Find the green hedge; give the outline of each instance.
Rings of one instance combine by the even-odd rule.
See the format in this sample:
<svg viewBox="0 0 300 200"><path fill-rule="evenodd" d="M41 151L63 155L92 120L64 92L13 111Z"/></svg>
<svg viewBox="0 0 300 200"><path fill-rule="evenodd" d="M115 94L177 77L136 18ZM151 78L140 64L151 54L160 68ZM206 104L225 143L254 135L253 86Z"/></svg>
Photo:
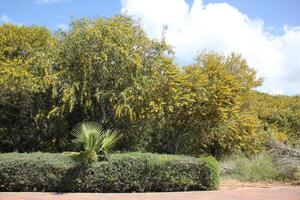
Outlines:
<svg viewBox="0 0 300 200"><path fill-rule="evenodd" d="M43 191L66 192L126 192L165 191L211 190L217 188L219 183L219 168L218 163L213 157L207 157L198 159L184 156L164 155L145 153L128 153L112 154L107 161L97 162L89 166L86 166L76 162L71 158L65 154L37 153L6 153L0 155L0 191Z"/></svg>

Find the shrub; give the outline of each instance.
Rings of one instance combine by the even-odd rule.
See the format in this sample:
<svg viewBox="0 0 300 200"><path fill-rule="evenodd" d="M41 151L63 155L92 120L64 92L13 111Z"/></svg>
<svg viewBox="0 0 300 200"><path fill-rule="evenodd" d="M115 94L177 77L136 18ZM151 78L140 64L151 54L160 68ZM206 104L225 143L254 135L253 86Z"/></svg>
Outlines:
<svg viewBox="0 0 300 200"><path fill-rule="evenodd" d="M85 165L77 164L75 161L65 154L35 153L22 154L18 153L8 153L6 154L0 154L0 191L44 191L67 192L134 192L157 191L177 191L200 190L209 190L217 188L219 180L218 171L218 162L212 158L195 158L183 156L165 155L146 153L129 153L111 154L107 161L95 162L91 165Z"/></svg>
<svg viewBox="0 0 300 200"><path fill-rule="evenodd" d="M282 180L289 180L300 181L300 149L294 148L290 147L292 146L287 145L275 140L270 140L267 145L268 150L269 148L269 153L274 159L275 164L279 172L279 179Z"/></svg>
<svg viewBox="0 0 300 200"><path fill-rule="evenodd" d="M83 146L84 150L77 154L77 155L73 153L79 160L84 162L87 163L91 163L97 161L99 157L107 159L108 153L119 139L121 138L121 135L119 135L114 131L108 130L104 131L104 130L99 123L95 122L86 122L84 123L78 124L78 125L74 127L73 131L72 131L74 136L76 137L75 142L80 145Z"/></svg>
<svg viewBox="0 0 300 200"><path fill-rule="evenodd" d="M204 177L203 175L203 180L204 180L207 182L204 184L208 185L209 188L213 189L217 189L218 185L219 187L220 177L219 179L220 173L220 169L218 161L213 157L211 156L207 156L209 157L201 157L200 160L203 164L204 169L206 169L205 173L206 173Z"/></svg>
<svg viewBox="0 0 300 200"><path fill-rule="evenodd" d="M227 169L223 171L223 175L238 179L244 181L260 181L277 180L279 176L279 172L277 169L272 156L266 154L262 154L252 158L251 159L244 156L234 156L232 157L223 164L221 165L229 167Z"/></svg>

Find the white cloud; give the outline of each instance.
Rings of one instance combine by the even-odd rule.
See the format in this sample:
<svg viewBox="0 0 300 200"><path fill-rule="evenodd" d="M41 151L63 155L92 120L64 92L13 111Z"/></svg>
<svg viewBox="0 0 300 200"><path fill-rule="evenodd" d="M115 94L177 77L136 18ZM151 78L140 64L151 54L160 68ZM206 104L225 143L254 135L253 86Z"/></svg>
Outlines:
<svg viewBox="0 0 300 200"><path fill-rule="evenodd" d="M61 2L72 1L70 0L36 0L36 3L41 4L51 4Z"/></svg>
<svg viewBox="0 0 300 200"><path fill-rule="evenodd" d="M4 14L5 15L1 15L0 18L0 23L13 23L13 22L8 16Z"/></svg>
<svg viewBox="0 0 300 200"><path fill-rule="evenodd" d="M259 19L251 19L234 7L226 3L211 3L206 5L200 0L195 0L191 7L183 0L122 0L122 12L141 20L143 26L150 37L156 38L161 36L162 26L167 25L166 39L174 48L176 55L176 59L181 63L191 63L198 52L205 49L217 51L227 54L233 51L240 53L246 58L250 66L254 67L257 71L259 76L264 78L264 86L259 89L271 93L300 94L300 27L283 27L283 34L279 36L269 32L270 28L265 26L263 21Z"/></svg>

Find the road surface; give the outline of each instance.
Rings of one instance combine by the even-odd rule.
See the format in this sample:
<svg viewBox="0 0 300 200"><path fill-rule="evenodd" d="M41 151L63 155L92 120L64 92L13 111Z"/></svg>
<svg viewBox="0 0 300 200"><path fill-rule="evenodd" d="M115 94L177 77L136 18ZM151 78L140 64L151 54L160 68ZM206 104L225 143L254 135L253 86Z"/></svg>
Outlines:
<svg viewBox="0 0 300 200"><path fill-rule="evenodd" d="M275 186L277 187L263 188L254 188L248 187L227 190L187 192L177 192L155 193L52 193L30 192L6 192L0 193L0 200L300 200L300 186Z"/></svg>

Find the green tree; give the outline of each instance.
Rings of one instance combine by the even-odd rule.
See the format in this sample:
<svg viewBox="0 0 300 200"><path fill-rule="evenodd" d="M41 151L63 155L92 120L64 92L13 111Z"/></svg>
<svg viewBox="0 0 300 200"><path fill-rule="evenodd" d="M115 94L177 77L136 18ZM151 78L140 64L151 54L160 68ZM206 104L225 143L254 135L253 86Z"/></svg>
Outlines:
<svg viewBox="0 0 300 200"><path fill-rule="evenodd" d="M207 77L206 85L205 87L209 94L208 103L206 106L206 110L211 111L207 118L216 120L211 122L212 126L209 132L211 139L211 144L208 146L212 154L217 155L223 155L227 153L235 153L241 151L248 153L254 153L261 150L261 145L262 139L260 131L260 122L250 106L248 101L251 101L251 94L253 89L261 84L262 80L256 78L256 74L254 70L250 68L244 59L240 55L232 53L232 54L226 57L215 53L204 53L199 56L196 64L202 68Z"/></svg>
<svg viewBox="0 0 300 200"><path fill-rule="evenodd" d="M41 140L41 138L45 124L40 124L36 118L38 114L44 110L48 103L44 99L50 99L46 97L49 90L49 84L50 80L48 76L49 73L48 68L52 63L51 54L49 53L53 47L55 42L50 33L46 28L33 26L32 27L20 26L9 24L5 24L0 26L0 112L0 116L1 147L0 151L17 150L23 151L36 148ZM40 135L36 136L37 131Z"/></svg>
<svg viewBox="0 0 300 200"><path fill-rule="evenodd" d="M30 27L7 24L0 26L0 117L0 151L32 151L36 150L53 151L73 150L71 130L78 123L86 121L98 121L105 130L111 129L124 133L117 147L122 150L136 150L179 154L198 154L205 153L221 156L236 152L255 153L263 149L265 141L272 137L296 145L300 144L299 97L273 96L252 91L258 86L262 84L262 80L256 77L256 73L239 54L233 53L227 56L212 52L202 52L195 59L193 64L183 67L175 64L171 47L166 43L163 32L161 40L150 40L137 22L126 16L116 16L109 18L81 19L73 21L67 31L60 31L53 35L44 27Z"/></svg>
<svg viewBox="0 0 300 200"><path fill-rule="evenodd" d="M258 137L260 128L260 122L250 108L248 103L250 94L252 89L260 84L262 80L256 79L255 73L239 55L233 54L227 57L211 52L204 52L198 56L194 65L188 66L169 77L167 84L160 83L162 93L155 92L162 100L163 109L156 109L161 112L157 116L159 119L156 127L152 146L157 150L172 153L185 153L189 154L208 153L216 155L222 155L239 151L251 153L260 150L261 137Z"/></svg>
<svg viewBox="0 0 300 200"><path fill-rule="evenodd" d="M256 112L256 114L263 124L264 129L267 133L266 137L278 140L287 143L296 147L300 147L300 100L299 96L273 95L256 92L253 99L252 106Z"/></svg>
<svg viewBox="0 0 300 200"><path fill-rule="evenodd" d="M154 92L157 85L157 77L162 74L164 69L172 64L172 58L168 56L171 53L170 48L163 40L150 40L139 25L130 18L125 16L117 16L110 18L82 19L73 21L68 31L58 33L58 45L56 49L56 59L55 64L52 69L53 87L53 96L56 101L48 117L59 116L64 118L71 113L74 117L71 123L75 124L82 121L89 120L100 122L104 128L122 129L126 130L123 139L123 145L130 146L134 140L140 136L135 132L139 127L144 126L144 120L149 110L151 99L156 98Z"/></svg>

